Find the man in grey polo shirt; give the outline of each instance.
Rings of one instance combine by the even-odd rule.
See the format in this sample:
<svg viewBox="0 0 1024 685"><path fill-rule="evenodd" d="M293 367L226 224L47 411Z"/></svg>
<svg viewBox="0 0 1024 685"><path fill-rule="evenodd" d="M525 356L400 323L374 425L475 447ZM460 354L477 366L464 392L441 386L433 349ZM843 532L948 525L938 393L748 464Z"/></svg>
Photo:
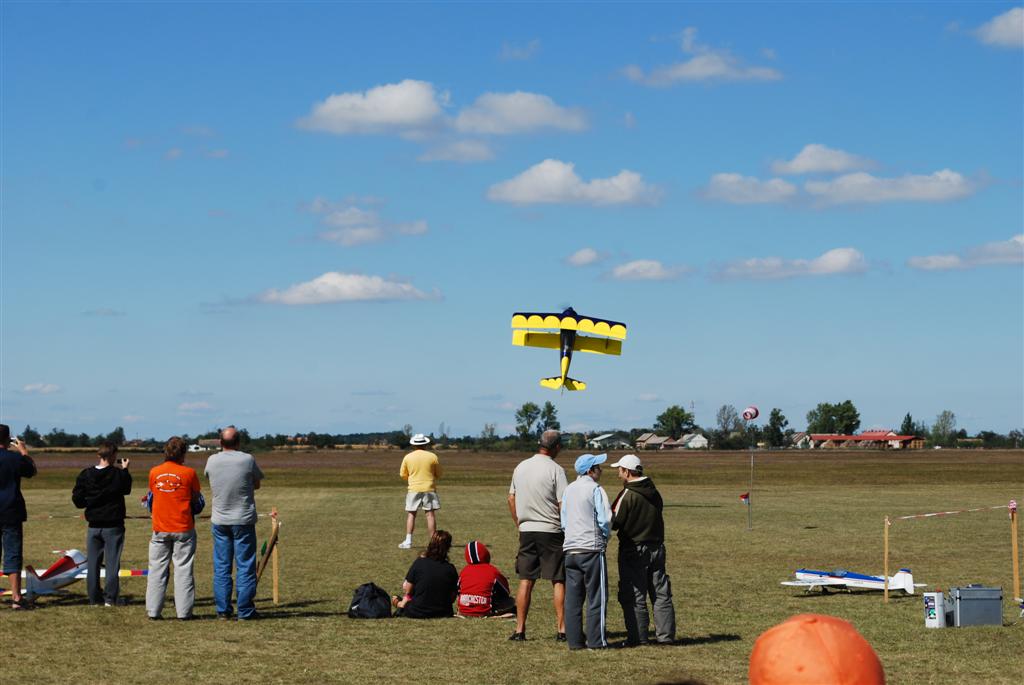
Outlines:
<svg viewBox="0 0 1024 685"><path fill-rule="evenodd" d="M251 455L237 450L240 443L240 434L232 425L221 432L222 451L210 457L205 469L213 494L212 524L214 575L214 597L218 618L226 620L232 616L232 559L237 567L237 611L239 620L251 620L259 617L255 609L257 546L255 526L258 519L253 492L260 487L264 475Z"/></svg>
<svg viewBox="0 0 1024 685"><path fill-rule="evenodd" d="M535 582L540 577L551 580L553 588L553 600L557 622L556 640L565 641L564 613L565 579L564 557L562 546L564 541L559 513L563 493L567 485L565 471L554 462L561 448L561 433L556 430L548 430L541 435L538 453L520 463L514 471L508 497L509 509L513 520L519 531L520 544L516 560L516 572L520 579L517 595L517 618L515 631L509 639L515 641L525 641L526 621Z"/></svg>

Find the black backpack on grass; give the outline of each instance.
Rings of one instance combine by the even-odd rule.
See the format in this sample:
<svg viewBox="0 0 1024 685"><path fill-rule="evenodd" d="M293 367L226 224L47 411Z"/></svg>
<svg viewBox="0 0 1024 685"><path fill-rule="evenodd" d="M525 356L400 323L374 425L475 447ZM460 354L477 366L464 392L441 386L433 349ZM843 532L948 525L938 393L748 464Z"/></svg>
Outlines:
<svg viewBox="0 0 1024 685"><path fill-rule="evenodd" d="M354 593L347 612L348 617L353 618L375 619L391 617L391 599L387 592L378 586L371 582L359 586Z"/></svg>

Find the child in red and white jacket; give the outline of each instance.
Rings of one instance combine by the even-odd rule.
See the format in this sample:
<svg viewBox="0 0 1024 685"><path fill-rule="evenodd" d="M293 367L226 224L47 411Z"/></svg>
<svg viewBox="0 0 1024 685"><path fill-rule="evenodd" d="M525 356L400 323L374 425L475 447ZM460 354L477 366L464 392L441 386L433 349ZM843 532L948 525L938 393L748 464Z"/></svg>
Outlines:
<svg viewBox="0 0 1024 685"><path fill-rule="evenodd" d="M490 553L486 546L477 539L468 543L465 548L465 557L467 565L460 574L457 602L459 615L470 617L502 616L514 613L516 609L515 600L510 593L508 581L490 561Z"/></svg>

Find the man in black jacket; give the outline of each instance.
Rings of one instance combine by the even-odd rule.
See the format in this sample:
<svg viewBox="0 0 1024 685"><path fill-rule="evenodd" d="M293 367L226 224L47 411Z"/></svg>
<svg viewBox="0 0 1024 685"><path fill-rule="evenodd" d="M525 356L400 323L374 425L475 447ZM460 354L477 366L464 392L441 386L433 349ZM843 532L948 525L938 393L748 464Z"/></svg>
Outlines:
<svg viewBox="0 0 1024 685"><path fill-rule="evenodd" d="M85 517L88 523L87 536L87 588L90 605L115 606L118 600L120 559L124 543L125 528L124 523L126 512L124 497L131 493L132 479L128 470L129 462L127 458L117 459L117 445L107 440L98 448L98 465L85 469L79 474L71 497L76 507L85 509ZM106 581L105 588L101 591L99 574L101 562L105 568Z"/></svg>
<svg viewBox="0 0 1024 685"><path fill-rule="evenodd" d="M618 531L619 545L618 555L619 581L618 598L623 610L627 633L627 645L649 644L649 616L647 606L647 594L652 596L656 641L660 644L671 644L675 638L675 618L670 579L666 572L664 536L663 500L651 479L643 475L643 466L636 455L627 455L609 466L618 468L618 474L624 485L613 505L612 529Z"/></svg>
<svg viewBox="0 0 1024 685"><path fill-rule="evenodd" d="M16 609L24 609L30 606L22 602L21 587L21 572L23 561L23 524L27 519L26 505L20 487L22 478L30 478L36 475L36 468L33 460L29 457L27 447L24 441L12 437L8 426L0 423L0 556L3 574L7 575L11 591L11 608ZM12 442L17 452L8 449Z"/></svg>

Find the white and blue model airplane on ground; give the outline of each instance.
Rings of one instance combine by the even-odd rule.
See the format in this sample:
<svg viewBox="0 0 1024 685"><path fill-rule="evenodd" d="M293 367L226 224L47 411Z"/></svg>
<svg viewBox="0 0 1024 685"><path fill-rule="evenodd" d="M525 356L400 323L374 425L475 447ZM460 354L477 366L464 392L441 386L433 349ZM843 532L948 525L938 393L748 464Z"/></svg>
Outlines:
<svg viewBox="0 0 1024 685"><path fill-rule="evenodd" d="M881 591L885 589L885 577L856 573L841 568L830 572L810 569L798 569L794 574L796 579L791 581L783 581L781 585L803 587L809 592L818 589L823 593L827 592L829 587L846 590L859 589L874 590ZM926 587L923 583L914 583L913 576L910 569L902 568L894 575L889 578L888 586L890 591L901 590L908 594L915 594L915 587Z"/></svg>

